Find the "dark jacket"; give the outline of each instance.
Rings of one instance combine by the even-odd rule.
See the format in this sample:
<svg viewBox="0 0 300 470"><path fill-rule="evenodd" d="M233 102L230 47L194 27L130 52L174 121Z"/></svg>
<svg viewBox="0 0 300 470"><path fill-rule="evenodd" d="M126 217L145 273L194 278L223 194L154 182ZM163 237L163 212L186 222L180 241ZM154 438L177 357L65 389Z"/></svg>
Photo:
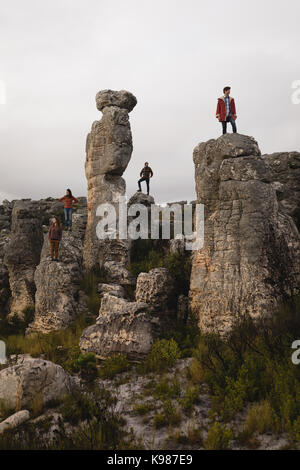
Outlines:
<svg viewBox="0 0 300 470"><path fill-rule="evenodd" d="M149 178L151 175L151 177L153 176L153 172L151 168L148 166L147 168L146 166L141 170L140 175L142 177Z"/></svg>
<svg viewBox="0 0 300 470"><path fill-rule="evenodd" d="M62 231L61 227L57 226L51 225L49 231L49 240L58 240L60 241L62 237Z"/></svg>

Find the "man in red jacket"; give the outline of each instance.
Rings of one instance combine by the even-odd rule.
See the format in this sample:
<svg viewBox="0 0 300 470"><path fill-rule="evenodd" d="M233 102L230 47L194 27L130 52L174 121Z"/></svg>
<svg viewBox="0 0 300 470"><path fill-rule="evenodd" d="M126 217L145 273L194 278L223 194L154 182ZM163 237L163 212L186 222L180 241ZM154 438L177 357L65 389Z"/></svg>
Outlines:
<svg viewBox="0 0 300 470"><path fill-rule="evenodd" d="M235 121L237 117L235 103L234 98L230 97L230 93L231 87L225 87L223 91L224 96L218 99L217 109L216 113L216 117L222 124L223 130L223 134L226 134L227 130L227 122L231 122L233 133L237 133L237 129Z"/></svg>

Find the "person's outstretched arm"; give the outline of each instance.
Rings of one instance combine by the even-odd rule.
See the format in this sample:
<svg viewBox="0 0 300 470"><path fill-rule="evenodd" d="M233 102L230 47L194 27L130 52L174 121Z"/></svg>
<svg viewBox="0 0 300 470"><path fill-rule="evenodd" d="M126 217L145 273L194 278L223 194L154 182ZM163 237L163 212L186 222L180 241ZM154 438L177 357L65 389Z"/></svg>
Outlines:
<svg viewBox="0 0 300 470"><path fill-rule="evenodd" d="M65 197L65 196L62 197L58 199L61 203L64 199Z"/></svg>

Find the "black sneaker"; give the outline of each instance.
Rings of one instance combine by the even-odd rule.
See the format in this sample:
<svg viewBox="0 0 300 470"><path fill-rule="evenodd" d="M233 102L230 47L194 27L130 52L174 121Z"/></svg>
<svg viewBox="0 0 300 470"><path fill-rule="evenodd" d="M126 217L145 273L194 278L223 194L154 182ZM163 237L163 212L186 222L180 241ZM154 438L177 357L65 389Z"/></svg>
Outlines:
<svg viewBox="0 0 300 470"><path fill-rule="evenodd" d="M140 188L139 190L138 188L137 192L141 192Z"/></svg>

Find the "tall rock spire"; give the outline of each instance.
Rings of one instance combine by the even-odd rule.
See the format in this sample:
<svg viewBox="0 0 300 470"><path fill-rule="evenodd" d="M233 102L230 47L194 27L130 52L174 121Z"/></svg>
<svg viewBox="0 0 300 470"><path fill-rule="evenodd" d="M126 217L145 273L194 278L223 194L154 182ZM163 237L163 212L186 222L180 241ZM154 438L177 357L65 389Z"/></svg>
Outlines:
<svg viewBox="0 0 300 470"><path fill-rule="evenodd" d="M87 135L85 172L88 182L88 216L83 257L84 269L89 270L96 266L102 265L105 261L111 261L111 257L106 258L107 244L97 238L96 229L99 218L96 214L97 208L101 203L108 203L117 204L120 197L125 195L126 184L122 176L130 160L133 148L131 130L129 120L129 113L135 107L137 100L130 92L123 90L119 91L103 90L96 94L96 107L103 113L102 120L93 122L91 132ZM114 261L120 262L124 261L123 257L126 256L126 251L120 249L120 243L112 243L110 251L115 251Z"/></svg>

